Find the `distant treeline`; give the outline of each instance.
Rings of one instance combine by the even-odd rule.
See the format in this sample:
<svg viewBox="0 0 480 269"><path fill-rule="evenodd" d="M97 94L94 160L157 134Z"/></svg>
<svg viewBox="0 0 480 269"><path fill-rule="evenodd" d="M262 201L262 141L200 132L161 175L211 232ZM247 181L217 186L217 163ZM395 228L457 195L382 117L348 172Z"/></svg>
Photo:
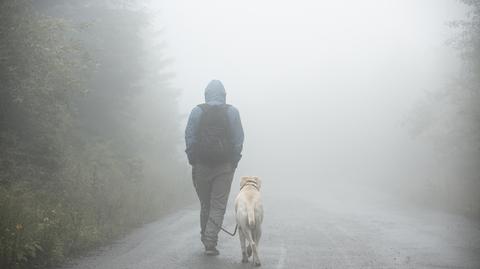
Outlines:
<svg viewBox="0 0 480 269"><path fill-rule="evenodd" d="M450 26L458 30L458 35L449 40L450 45L457 49L462 60L463 64L461 71L444 89L431 91L429 95L418 105L412 114L411 129L415 137L431 143L435 146L437 166L435 170L430 172L430 177L425 180L426 184L415 184L420 198L434 206L445 208L475 217L480 217L480 0L461 0L468 8L468 19L450 22Z"/></svg>
<svg viewBox="0 0 480 269"><path fill-rule="evenodd" d="M168 61L164 54L162 42L148 45L144 37L150 23L145 13L122 2L116 5L114 1L48 1L2 0L0 7L0 268L44 268L60 264L68 257L75 256L117 237L138 225L154 219L169 209L177 207L190 199L190 187L185 177L185 163L180 161L178 146L180 142L179 115L177 108L177 91L169 84ZM162 33L156 33L158 41Z"/></svg>

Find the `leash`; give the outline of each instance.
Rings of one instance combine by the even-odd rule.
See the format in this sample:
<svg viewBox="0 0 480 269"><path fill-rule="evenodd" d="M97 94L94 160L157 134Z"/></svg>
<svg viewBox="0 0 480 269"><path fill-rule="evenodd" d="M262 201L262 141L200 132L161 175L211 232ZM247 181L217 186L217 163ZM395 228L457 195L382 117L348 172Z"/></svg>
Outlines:
<svg viewBox="0 0 480 269"><path fill-rule="evenodd" d="M238 229L238 224L236 224L235 228L233 233L231 233L225 229L220 225L219 225L214 221L213 220L210 216L209 218L209 222L210 221L216 226L222 230L224 232L233 237L236 233Z"/></svg>

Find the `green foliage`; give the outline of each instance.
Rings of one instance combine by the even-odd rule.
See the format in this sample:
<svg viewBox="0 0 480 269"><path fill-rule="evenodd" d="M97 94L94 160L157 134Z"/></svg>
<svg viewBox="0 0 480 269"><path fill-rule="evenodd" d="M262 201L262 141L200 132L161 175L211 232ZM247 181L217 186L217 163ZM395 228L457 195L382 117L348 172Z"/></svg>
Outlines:
<svg viewBox="0 0 480 269"><path fill-rule="evenodd" d="M57 265L69 257L80 254L124 234L134 227L158 217L167 210L189 200L184 194L189 185L180 171L185 170L177 155L179 138L176 92L169 85L162 51L155 51L158 59L144 64L149 52L144 49L144 41L139 33L149 24L142 12L95 2L85 6L86 1L60 1L37 13L27 0L8 0L0 2L0 255L0 268L43 268ZM85 14L80 20L75 14ZM138 108L140 101L147 105Z"/></svg>

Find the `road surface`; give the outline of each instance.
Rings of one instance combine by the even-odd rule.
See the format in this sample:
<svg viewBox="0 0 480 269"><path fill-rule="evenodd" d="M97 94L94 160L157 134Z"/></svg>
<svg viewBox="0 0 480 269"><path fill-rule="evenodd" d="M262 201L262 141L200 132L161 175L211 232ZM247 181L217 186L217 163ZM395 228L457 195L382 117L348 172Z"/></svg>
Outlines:
<svg viewBox="0 0 480 269"><path fill-rule="evenodd" d="M379 195L374 192L345 191L344 188L332 188L319 193L313 190L287 190L265 191L264 198L265 218L259 252L263 268L455 268L480 268L480 223L454 214L402 205L392 200L385 194ZM136 230L117 242L86 257L75 260L63 268L70 269L148 269L171 268L203 268L207 269L252 268L251 264L242 264L239 240L222 233L219 244L220 255L216 257L204 256L202 246L199 240L198 213L198 205L192 205ZM234 228L233 204L231 199L224 225L230 230ZM238 192L232 187L232 198Z"/></svg>

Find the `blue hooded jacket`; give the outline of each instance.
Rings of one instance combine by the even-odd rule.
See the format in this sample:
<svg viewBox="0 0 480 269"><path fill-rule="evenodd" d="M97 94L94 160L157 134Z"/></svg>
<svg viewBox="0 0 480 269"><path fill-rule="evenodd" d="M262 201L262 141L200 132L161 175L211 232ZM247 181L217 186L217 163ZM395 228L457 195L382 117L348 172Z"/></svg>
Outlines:
<svg viewBox="0 0 480 269"><path fill-rule="evenodd" d="M235 168L242 157L241 153L243 148L244 135L239 112L235 107L229 106L227 113L232 134L233 153L232 160ZM203 112L200 107L196 106L191 112L188 121L185 132L186 150L187 156L190 164L194 165L196 163L194 149L193 145L197 142L196 134L198 129L201 116ZM209 105L219 105L226 104L226 93L223 84L218 80L212 80L207 86L205 90L205 102Z"/></svg>

